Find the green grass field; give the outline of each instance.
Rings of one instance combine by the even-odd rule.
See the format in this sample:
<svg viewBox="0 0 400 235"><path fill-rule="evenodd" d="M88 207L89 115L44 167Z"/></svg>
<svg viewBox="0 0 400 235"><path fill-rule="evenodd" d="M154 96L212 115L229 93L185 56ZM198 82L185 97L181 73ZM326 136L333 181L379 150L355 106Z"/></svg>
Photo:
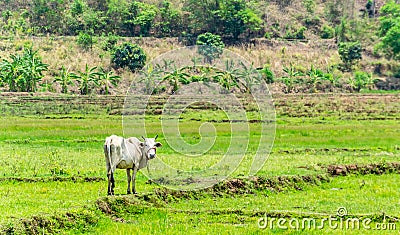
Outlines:
<svg viewBox="0 0 400 235"><path fill-rule="evenodd" d="M258 219L265 215L278 218L323 218L336 215L338 207L346 207L349 216L372 218L371 228L380 223L393 223L397 226L395 231L383 231L391 234L400 232L400 200L400 180L398 171L380 175L368 174L351 174L347 176L329 176L326 182L306 182L283 187L258 189L250 193L234 193L222 190L212 193L201 191L189 197L182 197L162 191L162 187L147 183L147 178L142 174L138 175L137 184L138 196L126 196L126 178L124 170L117 171L116 197L106 197L106 176L103 146L104 138L112 134L122 135L121 115L108 115L106 108L89 108L90 112L85 115L51 104L46 107L45 113L37 114L32 113L39 108L38 103L26 103L24 107L15 107L26 112L20 115L9 113L14 104L2 105L6 115L0 118L0 199L0 231L11 233L28 233L101 234L256 234L262 233L295 234L325 233L376 234L376 229L346 230L326 228L298 230L273 228L261 229L257 226ZM301 104L315 103L315 95L297 99L290 97L280 97L276 100L277 122L274 146L266 163L257 175L266 179L281 177L314 176L327 174L327 167L331 165L361 165L400 162L400 113L396 110L398 97L395 93L390 99L378 99L374 102L368 102L370 95L350 97L322 98L319 108L313 108L318 115L306 116ZM170 159L170 164L183 164L190 169L192 161L179 161L177 155L166 143L159 125L159 117L149 118L150 135L160 134L159 140L164 145L158 152L159 158ZM219 139L214 147L206 156L208 161L218 161L228 141L229 129L226 122L214 122ZM211 117L204 114L201 120L195 119L194 110L182 117L181 131L187 140L197 142L192 137L198 135L198 125ZM229 178L243 178L250 163L247 156ZM256 150L252 147L260 135L257 123L250 123L252 130L248 156ZM349 110L331 109L333 103L341 103ZM298 102L288 103L289 98ZM358 108L350 109L349 103ZM108 209L104 212L104 200Z"/></svg>

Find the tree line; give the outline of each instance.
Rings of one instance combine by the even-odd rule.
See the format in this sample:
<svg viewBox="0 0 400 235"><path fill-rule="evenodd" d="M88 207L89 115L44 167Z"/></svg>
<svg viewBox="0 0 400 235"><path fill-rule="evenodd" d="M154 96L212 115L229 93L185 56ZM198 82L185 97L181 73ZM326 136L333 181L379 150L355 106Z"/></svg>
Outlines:
<svg viewBox="0 0 400 235"><path fill-rule="evenodd" d="M182 8L175 7L169 0L160 1L157 5L134 0L100 0L96 1L86 0L32 0L21 9L14 5L5 5L1 13L3 31L14 33L22 33L30 35L77 35L81 32L86 32L95 35L107 34L111 33L120 36L148 36L163 37L196 35L206 32L214 33L236 39L245 34L255 33L261 29L262 21L245 0L208 0L202 1L186 0Z"/></svg>

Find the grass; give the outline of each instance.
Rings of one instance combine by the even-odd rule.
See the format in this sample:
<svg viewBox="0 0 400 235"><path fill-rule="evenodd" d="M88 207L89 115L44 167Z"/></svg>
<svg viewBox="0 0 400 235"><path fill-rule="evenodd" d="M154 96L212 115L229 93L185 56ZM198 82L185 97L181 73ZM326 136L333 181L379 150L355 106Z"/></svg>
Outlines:
<svg viewBox="0 0 400 235"><path fill-rule="evenodd" d="M95 209L96 201L106 195L105 167L102 145L106 136L122 133L121 117L117 115L108 115L104 104L85 115L66 110L57 110L57 102L51 101L44 106L47 111L43 114L33 114L38 107L34 105L21 116L8 114L0 119L0 192L0 224L17 223L22 218L31 218L37 215L57 215L86 208L97 211L98 221L82 222L93 229L62 229L58 232L73 234L85 233L100 234L155 233L179 234L184 233L206 234L271 233L285 234L292 233L306 234L313 233L317 234L321 231L259 230L256 221L265 213L277 213L277 217L287 216L300 217L306 212L333 214L339 206L344 206L355 215L372 214L378 223L383 212L389 216L399 218L399 174L380 175L355 175L334 178L331 182L318 185L306 185L300 190L289 189L279 193L266 189L261 194L227 195L218 196L206 195L199 199L177 199L169 203L157 205L144 201L142 206L134 206L130 213L122 212L112 216L103 214ZM400 162L399 131L397 95L380 97L366 95L335 97L320 95L310 95L277 97L277 117L275 142L270 156L258 175L265 177L325 174L328 165ZM222 157L230 138L230 124L216 121L225 117L210 111L190 111L181 116L180 130L184 139L192 144L200 142L199 127L205 119L218 130L216 144L203 158L185 159L174 151L167 142L160 126L158 115L147 118L148 136L158 134L163 147L158 152L159 157L173 165L189 169L193 167L204 167ZM241 177L247 174L260 134L260 123L250 123L249 151L231 177ZM137 189L140 195L153 192L161 186L146 184L147 178L140 173L137 180ZM124 170L117 170L116 194L124 195L126 191L126 176ZM320 108L314 108L320 115L305 116L303 105L319 102ZM374 234L370 231L350 231L350 233ZM105 180L85 182L84 177ZM240 138L247 134L242 130L237 133ZM325 229L321 233L331 234L332 230ZM340 109L332 109L335 103L339 103ZM122 199L126 196L117 196L116 200Z"/></svg>
<svg viewBox="0 0 400 235"><path fill-rule="evenodd" d="M102 117L79 119L46 119L11 117L4 118L1 122L0 145L2 169L0 175L4 177L43 177L57 175L73 176L77 175L101 177L105 175L103 150L102 145L106 136L123 133L119 118ZM337 121L318 123L318 120L302 122L292 118L289 123L278 124L274 146L266 164L262 170L262 174L272 175L293 174L307 174L317 172L320 166L332 164L365 163L388 161L386 162L398 161L400 157L398 142L400 138L400 127L398 122L389 120L361 121ZM229 133L228 124L222 123L212 123L218 130L218 140L215 145L205 157L188 159L178 155L166 143L161 130L157 128L155 120L149 127L154 132L150 136L160 132L160 140L164 146L160 151L160 157L172 165L177 165L186 160L185 166L191 167L191 163L199 165L204 163L204 158L218 160L222 155L229 141ZM183 135L190 135L200 122L187 120L180 128ZM252 155L248 154L236 172L236 175L244 174L249 163ZM260 133L255 132L250 141L249 149L252 154L257 149L255 144ZM306 166L310 169L300 168ZM250 124L256 126L259 124Z"/></svg>
<svg viewBox="0 0 400 235"><path fill-rule="evenodd" d="M208 234L212 233L223 234L248 234L275 233L281 234L296 233L296 230L272 229L260 230L257 225L257 220L266 214L271 217L292 218L311 218L320 219L335 216L339 207L345 207L350 218L363 218L367 217L374 221L370 227L382 222L380 216L384 213L388 216L400 217L399 210L400 205L397 199L400 195L399 184L400 176L396 174L380 176L371 175L363 177L353 176L335 178L329 183L325 183L319 186L307 186L300 191L290 190L283 193L273 193L254 195L255 194L219 198L211 197L195 200L180 200L157 208L151 207L142 209L139 213L123 213L117 215L123 218L124 223L118 223L105 219L100 221L96 230L88 234L109 234L114 233L121 234L136 233L169 234L181 234L185 233L196 234ZM332 230L327 226L322 230L302 230L297 232L303 234L330 234L339 230ZM362 233L373 234L374 231L365 230L349 230L345 233L355 234ZM359 188L362 180L365 186ZM397 229L400 224L396 223ZM389 233L394 231L385 231Z"/></svg>

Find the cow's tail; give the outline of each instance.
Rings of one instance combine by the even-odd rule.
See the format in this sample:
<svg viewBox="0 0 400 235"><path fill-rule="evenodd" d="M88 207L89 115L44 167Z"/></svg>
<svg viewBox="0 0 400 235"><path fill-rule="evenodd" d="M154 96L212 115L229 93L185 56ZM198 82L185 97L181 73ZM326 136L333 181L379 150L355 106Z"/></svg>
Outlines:
<svg viewBox="0 0 400 235"><path fill-rule="evenodd" d="M109 166L109 168L107 174L113 174L114 172L112 160L111 155L111 140L107 138L105 145L105 152L108 158Z"/></svg>

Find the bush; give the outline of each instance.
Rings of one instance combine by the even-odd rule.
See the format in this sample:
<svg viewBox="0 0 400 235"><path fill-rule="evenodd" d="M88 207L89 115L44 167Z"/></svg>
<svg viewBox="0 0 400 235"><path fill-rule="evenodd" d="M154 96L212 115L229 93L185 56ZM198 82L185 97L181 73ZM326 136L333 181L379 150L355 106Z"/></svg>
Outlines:
<svg viewBox="0 0 400 235"><path fill-rule="evenodd" d="M264 66L260 71L260 72L262 76L262 77L267 84L269 84L273 83L275 79L275 75L271 69L270 69L269 65L264 65Z"/></svg>
<svg viewBox="0 0 400 235"><path fill-rule="evenodd" d="M113 51L118 42L119 38L119 37L113 34L109 33L108 36L104 37L103 36L104 40L102 43L102 44L101 48L105 51Z"/></svg>
<svg viewBox="0 0 400 235"><path fill-rule="evenodd" d="M338 51L341 59L344 63L343 70L351 70L351 68L358 60L362 59L362 55L361 53L362 49L361 44L360 42L343 42L339 44L339 46Z"/></svg>
<svg viewBox="0 0 400 235"><path fill-rule="evenodd" d="M295 31L290 27L287 30L285 37L285 39L305 39L305 34L304 34L307 29L306 27L302 26Z"/></svg>
<svg viewBox="0 0 400 235"><path fill-rule="evenodd" d="M147 57L142 48L135 44L129 43L125 43L117 48L112 56L111 61L114 67L119 68L123 68L127 67L130 71L134 72L139 70L143 68L145 64L146 60Z"/></svg>
<svg viewBox="0 0 400 235"><path fill-rule="evenodd" d="M210 63L216 58L220 58L219 57L222 53L225 45L222 41L221 37L219 35L215 35L211 33L203 33L205 34L200 34L197 39L196 44L197 45L202 46L198 49L199 54L205 56L206 61Z"/></svg>
<svg viewBox="0 0 400 235"><path fill-rule="evenodd" d="M23 55L15 54L17 55L11 55L11 60L4 59L0 64L0 80L8 84L8 89L11 91L15 91L34 92L37 90L37 86L41 81L43 77L43 72L48 71L48 64L43 63L39 56L37 51L32 50L32 48L25 48Z"/></svg>
<svg viewBox="0 0 400 235"><path fill-rule="evenodd" d="M329 39L334 38L335 34L335 32L334 28L328 25L323 25L321 30L321 34L320 35L322 39Z"/></svg>
<svg viewBox="0 0 400 235"><path fill-rule="evenodd" d="M80 32L77 38L77 44L82 47L82 48L86 50L91 49L92 49L93 43L93 38L91 34L83 32Z"/></svg>
<svg viewBox="0 0 400 235"><path fill-rule="evenodd" d="M354 90L358 91L358 93L361 89L366 88L374 83L374 79L372 78L372 74L365 72L360 71L356 71L354 74L354 76L351 80L350 78L350 84Z"/></svg>

